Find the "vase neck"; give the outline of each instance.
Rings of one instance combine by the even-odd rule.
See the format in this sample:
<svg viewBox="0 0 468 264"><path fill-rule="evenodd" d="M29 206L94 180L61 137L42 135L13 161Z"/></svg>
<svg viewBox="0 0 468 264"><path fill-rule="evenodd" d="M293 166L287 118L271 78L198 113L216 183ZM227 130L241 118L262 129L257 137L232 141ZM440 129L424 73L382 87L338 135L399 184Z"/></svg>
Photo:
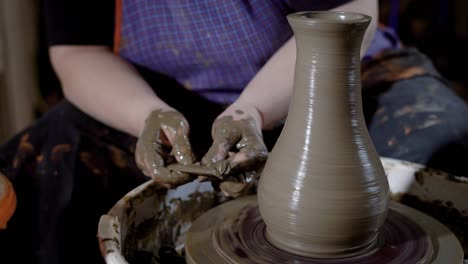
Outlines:
<svg viewBox="0 0 468 264"><path fill-rule="evenodd" d="M333 108L335 103L344 104L343 107L355 106L360 108L360 55L361 45L365 31L370 21L370 17L361 14L337 12L303 12L288 16L296 41L297 51L295 77L295 93L293 101L316 105L333 104L321 107L321 109ZM317 98L320 98L320 102L316 102Z"/></svg>
<svg viewBox="0 0 468 264"><path fill-rule="evenodd" d="M362 40L364 32L333 32L331 33L319 31L296 29L295 31L294 29L297 48L297 58L299 61L305 59L315 63L317 59L322 59L320 65L324 67L330 67L330 64L343 63L350 64L348 63L358 64L360 61L360 53ZM334 59L338 59L339 61L334 62ZM343 61L342 59L347 59Z"/></svg>
<svg viewBox="0 0 468 264"><path fill-rule="evenodd" d="M292 14L288 16L288 20L294 32L298 52L296 60L316 63L319 59L321 67L333 67L348 66L359 67L360 53L361 45L364 34L370 22L371 18L365 15L355 13L333 12L304 12Z"/></svg>

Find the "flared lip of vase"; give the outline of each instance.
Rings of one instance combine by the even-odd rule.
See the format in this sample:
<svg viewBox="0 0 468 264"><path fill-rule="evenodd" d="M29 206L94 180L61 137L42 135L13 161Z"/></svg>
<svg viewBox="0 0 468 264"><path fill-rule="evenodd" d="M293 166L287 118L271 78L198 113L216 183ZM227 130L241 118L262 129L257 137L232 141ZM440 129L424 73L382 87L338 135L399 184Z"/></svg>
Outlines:
<svg viewBox="0 0 468 264"><path fill-rule="evenodd" d="M370 16L360 13L344 11L302 11L300 12L292 13L287 16L288 20L296 24L300 24L308 26L319 24L320 25L331 24L338 25L336 24L348 25L363 24L370 23L372 18Z"/></svg>

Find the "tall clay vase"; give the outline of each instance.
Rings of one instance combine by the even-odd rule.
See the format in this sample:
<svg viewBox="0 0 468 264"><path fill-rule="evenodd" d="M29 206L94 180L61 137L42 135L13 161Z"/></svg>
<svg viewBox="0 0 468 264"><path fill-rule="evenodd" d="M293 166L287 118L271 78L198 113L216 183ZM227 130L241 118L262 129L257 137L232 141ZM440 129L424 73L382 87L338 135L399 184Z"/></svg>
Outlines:
<svg viewBox="0 0 468 264"><path fill-rule="evenodd" d="M368 249L376 240L378 232L386 217L389 198L388 183L380 160L370 139L364 119L361 98L360 59L360 48L364 34L371 20L369 16L356 13L324 11L326 12L302 12L289 15L288 20L293 30L297 45L294 90L284 128L268 159L259 183L258 198L260 212L266 224L267 236L270 242L276 246L291 253L312 257L332 257L352 255Z"/></svg>

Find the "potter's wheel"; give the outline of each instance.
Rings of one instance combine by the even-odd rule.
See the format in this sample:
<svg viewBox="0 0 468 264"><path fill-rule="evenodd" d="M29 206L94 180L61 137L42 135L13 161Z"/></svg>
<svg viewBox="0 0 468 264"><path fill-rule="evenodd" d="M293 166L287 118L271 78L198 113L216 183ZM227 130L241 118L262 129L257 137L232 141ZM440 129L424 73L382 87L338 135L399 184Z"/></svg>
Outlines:
<svg viewBox="0 0 468 264"><path fill-rule="evenodd" d="M352 257L320 259L303 257L291 254L280 249L271 244L266 237L266 230L258 209L256 196L248 196L221 205L207 212L195 221L187 235L186 246L186 258L189 263L303 263L461 263L463 258L463 252L456 237L444 226L432 218L416 210L397 203L390 203L387 219L380 232L375 246L364 253Z"/></svg>

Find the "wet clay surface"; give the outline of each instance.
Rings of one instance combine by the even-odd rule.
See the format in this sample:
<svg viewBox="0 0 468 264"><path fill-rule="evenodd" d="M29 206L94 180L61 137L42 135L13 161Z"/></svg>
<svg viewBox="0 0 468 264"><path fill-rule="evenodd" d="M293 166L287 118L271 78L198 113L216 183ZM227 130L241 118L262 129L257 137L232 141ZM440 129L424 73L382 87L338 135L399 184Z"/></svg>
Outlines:
<svg viewBox="0 0 468 264"><path fill-rule="evenodd" d="M183 115L176 111L170 111L154 110L146 120L144 129L136 144L136 162L145 175L149 176L161 183L169 185L179 185L194 179L191 175L177 171L169 171L165 166L170 160L169 154L179 163L184 164L190 164L194 162L194 158L189 141L188 135L189 131L189 125Z"/></svg>
<svg viewBox="0 0 468 264"><path fill-rule="evenodd" d="M392 202L388 214L375 245L364 253L351 257L321 259L304 257L289 253L276 247L268 241L264 223L259 213L255 195L237 199L222 205L208 212L202 216L193 224L187 237L186 248L188 263L312 263L460 263L463 256L455 238L452 235L452 240L439 240L449 236L445 227L424 215L414 210ZM440 252L445 250L445 255Z"/></svg>
<svg viewBox="0 0 468 264"><path fill-rule="evenodd" d="M213 146L203 158L202 163L208 165L215 164L219 161L227 157L232 169L232 174L242 171L254 169L262 166L266 160L268 155L268 152L262 138L261 129L257 127L253 118L235 118L232 116L223 116L215 121L213 128ZM239 151L232 156L228 157L228 152L234 147ZM242 110L236 110L236 114L243 114Z"/></svg>
<svg viewBox="0 0 468 264"><path fill-rule="evenodd" d="M297 51L294 86L294 90L284 128L266 163L259 185L258 194L260 212L265 222L269 241L282 250L309 257L326 256L342 257L351 253L359 254L363 250L375 243L378 231L384 222L386 216L389 193L388 185L382 165L366 129L361 99L360 62L360 49L363 36L371 18L361 14L337 12L304 12L289 15L288 20L293 30L297 45Z"/></svg>
<svg viewBox="0 0 468 264"><path fill-rule="evenodd" d="M227 115L217 119L213 125L213 144L202 160L203 165L213 170L218 171L224 167L230 167L229 173L225 173L221 180L213 182L226 196L235 197L253 192L260 174L259 170L263 167L268 155L268 151L263 141L261 129L252 117L248 117L242 110L238 109L234 111L235 116Z"/></svg>

